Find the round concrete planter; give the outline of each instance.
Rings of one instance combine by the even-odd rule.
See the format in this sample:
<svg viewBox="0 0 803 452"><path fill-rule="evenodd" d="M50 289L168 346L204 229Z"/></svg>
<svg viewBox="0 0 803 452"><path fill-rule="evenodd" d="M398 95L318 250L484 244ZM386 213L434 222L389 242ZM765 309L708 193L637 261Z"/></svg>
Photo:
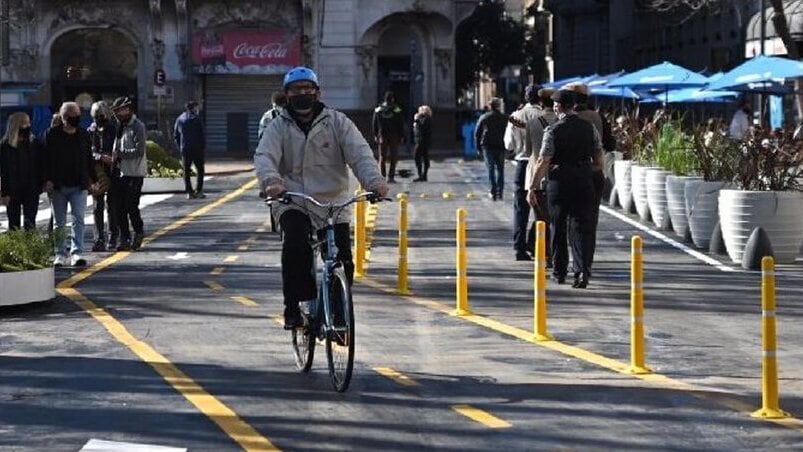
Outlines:
<svg viewBox="0 0 803 452"><path fill-rule="evenodd" d="M615 189L616 189L619 203L622 208L626 213L630 211L633 202L632 195L632 183L631 174L632 160L618 160L614 162L614 169Z"/></svg>
<svg viewBox="0 0 803 452"><path fill-rule="evenodd" d="M54 267L44 268L44 269L4 273L0 273L0 306L16 305L49 300L55 298L55 286Z"/></svg>
<svg viewBox="0 0 803 452"><path fill-rule="evenodd" d="M692 180L686 183L684 193L686 214L692 239L694 245L700 248L708 248L710 243L711 236L716 225L719 220L718 205L719 191L725 187L725 182L715 181Z"/></svg>
<svg viewBox="0 0 803 452"><path fill-rule="evenodd" d="M685 186L688 181L700 181L703 179L698 176L677 176L671 175L666 178L667 211L671 221L672 227L676 234L681 237L685 238L689 228L688 218L686 214L685 199Z"/></svg>
<svg viewBox="0 0 803 452"><path fill-rule="evenodd" d="M180 193L185 191L185 187L183 178L151 177L146 177L143 181L142 193Z"/></svg>
<svg viewBox="0 0 803 452"><path fill-rule="evenodd" d="M662 228L667 215L666 178L671 175L671 171L660 169L649 169L646 174L647 197L651 218L656 227Z"/></svg>
<svg viewBox="0 0 803 452"><path fill-rule="evenodd" d="M636 210L643 222L649 220L650 213L647 196L647 190L646 177L648 169L661 169L656 167L648 167L637 165L632 165L631 173L632 185L632 195Z"/></svg>
<svg viewBox="0 0 803 452"><path fill-rule="evenodd" d="M803 239L803 192L765 191L750 191L726 189L719 192L719 212L723 239L730 258L737 263L741 262L745 246L753 230L758 227L763 228L770 240L776 264L793 264L798 254L800 244Z"/></svg>

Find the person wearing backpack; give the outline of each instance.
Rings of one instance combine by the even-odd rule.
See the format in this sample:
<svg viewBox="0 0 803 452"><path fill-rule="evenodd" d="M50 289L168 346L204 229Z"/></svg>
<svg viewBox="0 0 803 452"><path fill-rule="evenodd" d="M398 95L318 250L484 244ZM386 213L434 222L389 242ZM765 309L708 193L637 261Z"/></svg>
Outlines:
<svg viewBox="0 0 803 452"><path fill-rule="evenodd" d="M399 145L404 142L404 124L402 110L395 101L395 94L391 91L387 91L384 96L384 102L375 108L372 121L372 128L375 141L378 145L379 163L381 173L383 177L387 177L387 181L391 183L395 182L395 171L397 162ZM386 170L386 166L389 160L389 169Z"/></svg>

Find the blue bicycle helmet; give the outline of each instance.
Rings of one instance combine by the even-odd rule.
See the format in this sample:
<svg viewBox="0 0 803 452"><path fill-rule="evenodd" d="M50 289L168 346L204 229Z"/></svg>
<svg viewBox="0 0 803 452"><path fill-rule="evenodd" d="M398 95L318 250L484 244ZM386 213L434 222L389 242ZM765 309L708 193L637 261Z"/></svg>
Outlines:
<svg viewBox="0 0 803 452"><path fill-rule="evenodd" d="M309 81L313 83L317 86L319 85L316 73L312 70L306 67L300 66L294 68L287 72L284 78L283 83L284 89L290 84L297 81Z"/></svg>

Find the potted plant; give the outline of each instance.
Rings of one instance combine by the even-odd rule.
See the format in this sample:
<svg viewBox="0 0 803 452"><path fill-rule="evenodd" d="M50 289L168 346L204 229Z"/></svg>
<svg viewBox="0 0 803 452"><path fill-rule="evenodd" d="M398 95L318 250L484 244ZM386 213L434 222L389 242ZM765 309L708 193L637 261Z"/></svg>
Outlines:
<svg viewBox="0 0 803 452"><path fill-rule="evenodd" d="M734 141L723 134L723 123L719 121L712 121L707 124L695 127L693 131L694 151L699 162L702 180L691 180L686 183L684 191L686 216L689 224L689 231L694 245L700 248L708 248L712 234L719 220L718 207L719 191L732 180L735 169L737 154Z"/></svg>
<svg viewBox="0 0 803 452"><path fill-rule="evenodd" d="M22 304L48 300L55 297L55 279L53 263L54 247L55 241L52 235L46 235L36 231L21 231L15 230L0 234L0 306Z"/></svg>
<svg viewBox="0 0 803 452"><path fill-rule="evenodd" d="M666 211L674 231L680 236L685 238L688 232L688 223L685 206L685 184L691 180L702 180L701 176L692 175L699 173L699 161L694 151L692 137L683 131L681 120L666 123L662 129L656 148L655 157L657 164L669 172L657 175L659 176L665 175L664 189L666 204ZM653 205L649 207L653 212ZM662 222L655 225L661 226Z"/></svg>
<svg viewBox="0 0 803 452"><path fill-rule="evenodd" d="M651 169L659 169L653 163L655 142L656 142L662 119L662 117L659 113L653 120L646 123L638 133L634 147L634 163L631 167L632 191L633 201L637 213L643 221L648 221L650 217L647 193L647 171Z"/></svg>
<svg viewBox="0 0 803 452"><path fill-rule="evenodd" d="M800 166L803 161L803 142L791 139L791 131L774 134L758 131L742 142L733 180L736 188L721 190L719 197L719 210L723 239L730 258L735 262L741 263L745 246L753 230L760 227L767 233L777 263L793 263L798 254L803 235L803 199L799 178L803 173Z"/></svg>
<svg viewBox="0 0 803 452"><path fill-rule="evenodd" d="M181 161L170 155L160 146L156 142L148 140L146 143L146 153L148 164L148 176L144 179L142 193L159 193L182 192L185 190L183 178L183 170Z"/></svg>
<svg viewBox="0 0 803 452"><path fill-rule="evenodd" d="M619 204L625 212L630 212L632 208L632 182L631 169L633 162L633 156L639 132L638 119L633 116L627 115L620 115L613 123L612 131L616 140L616 150L622 153L622 160L616 160L614 163L614 177L615 185L613 189L616 193Z"/></svg>
<svg viewBox="0 0 803 452"><path fill-rule="evenodd" d="M682 129L682 124L680 120L669 120L661 125L654 143L653 160L658 168L648 170L646 176L647 196L650 214L655 225L659 228L664 228L666 221L670 219L668 213L668 202L666 184L667 177L673 174L673 168L684 164L687 140Z"/></svg>

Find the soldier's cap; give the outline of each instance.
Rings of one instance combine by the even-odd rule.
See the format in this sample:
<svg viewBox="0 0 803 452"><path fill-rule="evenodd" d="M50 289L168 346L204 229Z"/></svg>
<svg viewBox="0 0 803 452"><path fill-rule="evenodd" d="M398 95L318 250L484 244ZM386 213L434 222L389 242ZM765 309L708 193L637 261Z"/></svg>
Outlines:
<svg viewBox="0 0 803 452"><path fill-rule="evenodd" d="M552 94L551 99L556 102L565 105L569 106L575 104L576 100L576 96L574 91L563 89L561 89Z"/></svg>
<svg viewBox="0 0 803 452"><path fill-rule="evenodd" d="M538 97L546 99L551 98L551 97L557 90L554 88L542 88L538 90Z"/></svg>
<svg viewBox="0 0 803 452"><path fill-rule="evenodd" d="M112 111L113 110L117 110L125 107L129 107L133 104L130 98L126 96L122 96L124 97L119 97L114 100L111 106Z"/></svg>
<svg viewBox="0 0 803 452"><path fill-rule="evenodd" d="M587 85L581 82L572 82L560 88L563 89L576 92L576 93L581 94L587 96L589 95L589 89Z"/></svg>

